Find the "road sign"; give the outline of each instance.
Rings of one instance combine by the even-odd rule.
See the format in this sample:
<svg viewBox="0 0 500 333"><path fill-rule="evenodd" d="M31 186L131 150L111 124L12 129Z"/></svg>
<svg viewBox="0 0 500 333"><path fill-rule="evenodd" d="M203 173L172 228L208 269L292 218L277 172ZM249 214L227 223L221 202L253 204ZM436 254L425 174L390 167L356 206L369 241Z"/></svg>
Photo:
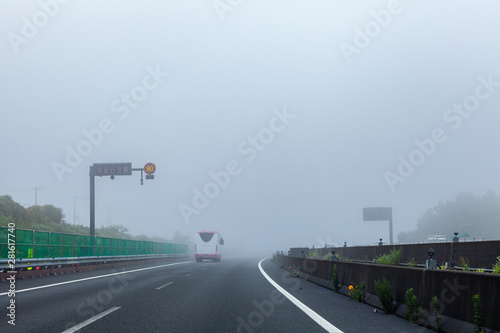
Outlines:
<svg viewBox="0 0 500 333"><path fill-rule="evenodd" d="M364 208L363 211L363 220L366 221L383 221L392 220L392 208L390 207L372 207L370 208Z"/></svg>
<svg viewBox="0 0 500 333"><path fill-rule="evenodd" d="M367 208L363 208L363 221L389 221L389 229L390 245L393 245L393 237L392 214L392 207L371 207Z"/></svg>
<svg viewBox="0 0 500 333"><path fill-rule="evenodd" d="M93 167L94 174L97 176L113 176L128 175L132 175L132 163L104 163L102 164L94 164Z"/></svg>
<svg viewBox="0 0 500 333"><path fill-rule="evenodd" d="M156 169L156 168L155 164L151 163L147 163L144 167L144 171L147 175L151 175L155 173Z"/></svg>

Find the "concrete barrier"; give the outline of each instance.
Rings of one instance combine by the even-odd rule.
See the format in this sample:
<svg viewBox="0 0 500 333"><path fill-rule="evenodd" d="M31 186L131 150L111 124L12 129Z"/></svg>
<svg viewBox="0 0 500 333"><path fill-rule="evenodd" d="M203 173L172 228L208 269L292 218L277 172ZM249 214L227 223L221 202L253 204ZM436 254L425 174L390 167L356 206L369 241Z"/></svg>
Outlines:
<svg viewBox="0 0 500 333"><path fill-rule="evenodd" d="M438 264L449 262L453 252L453 260L456 265L459 258L462 257L469 260L469 267L491 269L493 264L497 261L496 257L500 256L500 241L463 241L456 243L447 242L437 243L405 244L399 245L365 246L325 248L316 249L322 256L332 251L345 257L352 259L365 259L366 256L370 261L380 255L390 253L394 248L401 251L402 257L402 262L407 262L413 257L418 263L424 263L429 257L427 254L428 249L432 247L436 253L433 259L437 260Z"/></svg>
<svg viewBox="0 0 500 333"><path fill-rule="evenodd" d="M290 267L305 274L305 278L328 288L332 289L333 265L337 265L337 274L339 281L344 287L342 292L347 293L345 286L365 284L368 295L366 302L374 306L380 306L374 287L375 280L387 279L391 284L394 300L398 303L396 314L403 315L406 289L413 288L420 304L425 310L429 310L432 297L437 295L440 315L443 322L443 329L449 332L470 332L474 318L472 296L479 293L485 320L485 327L500 332L500 274L481 273L446 270L428 270L420 268L336 261L317 260L277 255L275 260L285 268ZM433 316L425 315L426 326L432 326Z"/></svg>

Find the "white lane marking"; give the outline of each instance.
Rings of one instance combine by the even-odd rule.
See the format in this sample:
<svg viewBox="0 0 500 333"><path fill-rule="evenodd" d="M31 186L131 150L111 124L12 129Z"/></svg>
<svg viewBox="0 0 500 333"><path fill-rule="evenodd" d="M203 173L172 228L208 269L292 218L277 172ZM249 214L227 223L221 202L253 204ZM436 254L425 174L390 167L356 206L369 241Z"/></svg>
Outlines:
<svg viewBox="0 0 500 333"><path fill-rule="evenodd" d="M111 313L121 308L119 307L114 307L112 308L107 310L95 316L90 318L87 320L68 329L61 333L71 333L75 332L88 325Z"/></svg>
<svg viewBox="0 0 500 333"><path fill-rule="evenodd" d="M155 289L159 290L173 283L174 282L168 282L170 283L166 283L166 284L156 288Z"/></svg>
<svg viewBox="0 0 500 333"><path fill-rule="evenodd" d="M194 273L195 272L188 274L187 273L186 277L189 276L193 275Z"/></svg>
<svg viewBox="0 0 500 333"><path fill-rule="evenodd" d="M260 270L264 277L280 292L302 311L306 314L323 328L328 332L333 333L344 333L311 309L305 305L292 295L289 293L273 280L265 273L261 265L262 262L269 258L264 258L257 264Z"/></svg>
<svg viewBox="0 0 500 333"><path fill-rule="evenodd" d="M29 291L46 288L62 285L85 281L95 279L112 276L116 275L125 274L142 271L159 268L176 265L189 263L193 263L193 260L188 262L181 262L163 265L138 269L127 271L120 272L107 274L98 276L90 277L77 280L74 280L47 285L30 288L21 290L16 290L16 293L24 292ZM0 293L0 296L6 295L10 292Z"/></svg>

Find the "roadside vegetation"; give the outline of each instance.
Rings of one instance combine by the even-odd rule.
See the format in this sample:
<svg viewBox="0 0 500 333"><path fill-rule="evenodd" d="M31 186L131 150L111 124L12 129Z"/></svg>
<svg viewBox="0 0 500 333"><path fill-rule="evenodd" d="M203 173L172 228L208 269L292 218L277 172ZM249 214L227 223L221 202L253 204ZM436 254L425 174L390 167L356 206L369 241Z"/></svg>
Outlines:
<svg viewBox="0 0 500 333"><path fill-rule="evenodd" d="M7 227L10 222L15 223L17 229L21 229L83 235L90 235L90 227L79 224L70 224L65 221L65 216L62 209L51 205L35 205L26 208L13 200L11 196L4 195L0 197L0 227ZM182 234L176 230L174 237L170 240L159 237L149 237L145 235L131 235L126 227L122 225L111 225L109 226L102 226L96 229L96 236L103 237L134 240L160 242L166 242L182 244L190 244L190 237Z"/></svg>
<svg viewBox="0 0 500 333"><path fill-rule="evenodd" d="M393 249L389 254L385 254L381 255L375 259L375 260L377 264L388 265L398 265L401 261L401 250L399 250Z"/></svg>

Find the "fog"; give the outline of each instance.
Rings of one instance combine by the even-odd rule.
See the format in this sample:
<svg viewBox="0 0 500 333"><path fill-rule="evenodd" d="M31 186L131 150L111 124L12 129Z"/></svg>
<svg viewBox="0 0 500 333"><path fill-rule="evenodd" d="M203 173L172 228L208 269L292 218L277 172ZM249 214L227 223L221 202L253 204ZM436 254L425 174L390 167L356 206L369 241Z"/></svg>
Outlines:
<svg viewBox="0 0 500 333"><path fill-rule="evenodd" d="M110 224L122 224L132 233L171 238L176 230L191 236L202 230L218 230L224 237L226 246L247 251L268 252L298 246L322 246L326 243L368 244L389 238L388 222L362 222L363 207L393 207L394 239L400 231L414 229L420 216L429 208L465 190L479 196L490 190L500 193L500 157L498 153L500 110L500 3L495 1L295 1L287 0L145 1L24 1L0 0L0 139L0 195L8 194L24 206L35 205L35 186L38 204L51 204L63 208L68 223L89 224L89 166L98 163L131 162L134 168L143 168L149 161L156 165L155 179L140 184L140 171L128 176L96 177L96 228Z"/></svg>

